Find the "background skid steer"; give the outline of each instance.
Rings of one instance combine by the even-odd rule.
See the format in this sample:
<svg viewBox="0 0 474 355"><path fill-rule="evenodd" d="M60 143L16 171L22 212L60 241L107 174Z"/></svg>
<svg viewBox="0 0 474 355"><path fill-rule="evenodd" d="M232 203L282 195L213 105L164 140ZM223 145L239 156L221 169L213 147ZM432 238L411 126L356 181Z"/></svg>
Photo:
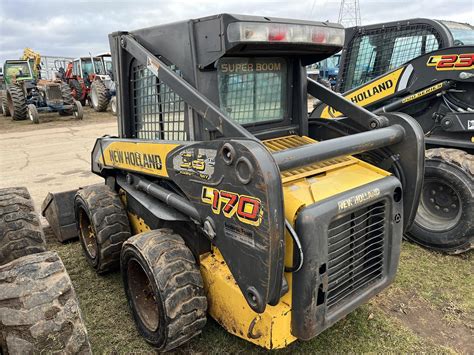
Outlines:
<svg viewBox="0 0 474 355"><path fill-rule="evenodd" d="M229 332L260 346L270 349L285 347L296 339L311 339L392 283L397 268L402 233L413 221L420 192L423 167L423 134L418 124L405 114L375 115L355 105L306 77L306 66L339 52L345 31L337 24L223 14L135 31L113 33L109 37L118 89L119 137L102 137L97 140L92 153L92 171L105 179L106 185L81 188L74 197L74 208L81 242L87 261L100 274L120 267L128 300L138 328L146 340L161 350L173 349L200 333L208 313ZM306 106L308 93L346 113L345 123L361 125L363 132L346 136L324 127L319 129L309 124ZM368 151L393 163L384 170L352 156Z"/></svg>
<svg viewBox="0 0 474 355"><path fill-rule="evenodd" d="M426 153L425 181L415 222L407 235L410 239L426 247L452 253L458 253L471 249L474 243L474 81L474 27L460 23L422 19L414 19L406 21L379 24L347 29L345 43L340 65L338 88L347 99L378 114L395 111L405 112L417 120L425 131ZM312 118L335 118L344 115L329 106L322 104L312 112Z"/></svg>

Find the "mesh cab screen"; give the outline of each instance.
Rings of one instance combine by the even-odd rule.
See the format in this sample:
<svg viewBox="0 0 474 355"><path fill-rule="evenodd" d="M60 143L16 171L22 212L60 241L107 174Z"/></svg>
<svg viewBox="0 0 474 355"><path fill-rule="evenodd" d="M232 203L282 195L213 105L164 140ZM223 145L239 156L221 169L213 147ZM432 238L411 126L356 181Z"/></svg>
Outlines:
<svg viewBox="0 0 474 355"><path fill-rule="evenodd" d="M133 130L136 138L142 139L183 140L187 140L187 135L185 127L185 104L183 99L157 78L152 72L142 65L136 65L133 69L132 84L133 106Z"/></svg>
<svg viewBox="0 0 474 355"><path fill-rule="evenodd" d="M284 119L286 115L287 97L287 65L285 60L281 58L223 58L218 61L218 84L220 105L221 109L225 112L235 121L240 124L245 124Z"/></svg>
<svg viewBox="0 0 474 355"><path fill-rule="evenodd" d="M341 77L343 81L341 85L340 91L344 92L364 84L387 72L392 70L421 55L439 48L441 40L438 34L431 26L424 24L417 24L408 26L379 28L381 29L368 30L354 39L347 49L347 58L345 61Z"/></svg>

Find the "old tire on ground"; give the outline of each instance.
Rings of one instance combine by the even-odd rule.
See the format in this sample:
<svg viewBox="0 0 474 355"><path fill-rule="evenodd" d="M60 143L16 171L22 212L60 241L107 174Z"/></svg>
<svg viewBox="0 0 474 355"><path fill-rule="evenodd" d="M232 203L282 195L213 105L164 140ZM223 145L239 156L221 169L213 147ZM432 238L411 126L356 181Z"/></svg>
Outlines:
<svg viewBox="0 0 474 355"><path fill-rule="evenodd" d="M39 114L37 109L35 105L31 104L30 103L27 107L28 116L31 121L35 124L39 124Z"/></svg>
<svg viewBox="0 0 474 355"><path fill-rule="evenodd" d="M4 90L0 90L0 114L4 115L4 109L3 98L6 94Z"/></svg>
<svg viewBox="0 0 474 355"><path fill-rule="evenodd" d="M74 101L75 101L70 87L66 84L65 83L61 83L60 85L61 95L63 102L64 105L74 105ZM73 109L68 109L66 110L60 110L59 113L62 116L70 115L73 114Z"/></svg>
<svg viewBox="0 0 474 355"><path fill-rule="evenodd" d="M10 112L8 108L7 98L7 94L5 90L2 91L1 103L3 115L6 117L10 116Z"/></svg>
<svg viewBox="0 0 474 355"><path fill-rule="evenodd" d="M69 85L71 92L72 95L75 100L81 100L82 98L83 92L82 87L80 83L77 79L72 79L69 81Z"/></svg>
<svg viewBox="0 0 474 355"><path fill-rule="evenodd" d="M109 103L109 98L107 93L107 89L104 83L100 80L96 80L92 82L90 89L90 98L92 106L95 111L100 112L106 111L107 107Z"/></svg>
<svg viewBox="0 0 474 355"><path fill-rule="evenodd" d="M80 240L86 258L90 265L95 269L97 273L102 274L119 268L120 262L120 254L123 242L127 240L131 235L130 227L127 214L117 193L105 185L94 185L79 190L76 195L74 205L76 221Z"/></svg>
<svg viewBox="0 0 474 355"><path fill-rule="evenodd" d="M420 202L414 224L407 237L412 240L428 248L449 253L460 253L471 249L474 241L474 156L458 149L437 148L426 151L425 176Z"/></svg>
<svg viewBox="0 0 474 355"><path fill-rule="evenodd" d="M35 210L33 202L27 189L23 187L13 187L0 189L0 266L13 260L23 256L35 253L44 252L46 249L45 239L38 216Z"/></svg>
<svg viewBox="0 0 474 355"><path fill-rule="evenodd" d="M59 352L69 354L86 353L91 353L87 332L82 319L79 305L71 281L61 260L55 252L44 252L22 257L0 267L0 353L5 354L55 353Z"/></svg>
<svg viewBox="0 0 474 355"><path fill-rule="evenodd" d="M113 114L113 115L117 116L117 105L116 96L113 96L110 101L111 110Z"/></svg>
<svg viewBox="0 0 474 355"><path fill-rule="evenodd" d="M25 120L27 117L27 105L25 96L22 88L16 85L12 84L7 86L7 106L13 120Z"/></svg>
<svg viewBox="0 0 474 355"><path fill-rule="evenodd" d="M206 322L207 300L204 293L202 277L193 255L180 236L169 229L158 229L136 235L132 237L124 243L121 258L121 269L126 295L138 329L141 334L148 342L162 351L170 350L183 344L200 333Z"/></svg>

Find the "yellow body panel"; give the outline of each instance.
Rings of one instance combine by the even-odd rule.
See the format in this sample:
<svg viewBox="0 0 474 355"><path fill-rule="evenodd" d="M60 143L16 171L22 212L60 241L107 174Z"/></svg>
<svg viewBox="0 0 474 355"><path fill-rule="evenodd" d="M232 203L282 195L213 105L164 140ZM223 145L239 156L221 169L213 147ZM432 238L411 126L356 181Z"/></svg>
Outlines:
<svg viewBox="0 0 474 355"><path fill-rule="evenodd" d="M178 144L164 143L156 144L156 142L123 142L117 141L111 143L104 148L100 161L106 166L108 166L162 177L168 177L166 162L167 155L174 149L179 146Z"/></svg>
<svg viewBox="0 0 474 355"><path fill-rule="evenodd" d="M229 332L250 342L268 349L275 349L284 347L296 340L291 331L292 277L292 273L284 273L290 289L276 306L268 306L263 314L259 314L251 310L217 248L212 252L201 257L201 270L207 294L210 315ZM390 173L352 157L343 157L327 162L323 162L282 174L285 214L286 219L294 224L298 213L300 209L342 192L347 191L385 177ZM271 152L277 151L315 142L307 137L289 136L263 142ZM293 263L293 243L287 231L286 233L285 265L290 267Z"/></svg>
<svg viewBox="0 0 474 355"><path fill-rule="evenodd" d="M261 314L254 312L248 305L242 293L218 249L213 247L212 252L201 256L200 267L208 300L209 314L229 332L255 344L268 349L283 348L297 339L291 334L292 273L284 273L290 290L282 297L276 306L267 306L265 312ZM301 209L314 203L385 177L389 173L353 157L347 156L326 161L283 172L281 176L283 185L285 217L293 226ZM165 161L167 154L179 145L166 143L160 144L120 142L113 142L105 148L103 154L106 165L161 176L167 176ZM271 153L313 143L314 139L292 135L263 142ZM142 218L128 211L129 220L134 234L151 230ZM161 169L152 169L143 166L145 154L154 154L159 156L162 163ZM286 232L285 266L293 266L293 242L288 232ZM130 157L127 162L124 155L128 152L135 155L135 162L141 159L141 164L131 164ZM127 205L125 191L120 191L122 202Z"/></svg>
<svg viewBox="0 0 474 355"><path fill-rule="evenodd" d="M405 68L405 66L389 73L378 79L364 85L360 88L348 94L344 95L345 98L362 107L389 96L395 93L397 86L397 84ZM321 114L321 118L330 118L342 116L342 113L326 105Z"/></svg>

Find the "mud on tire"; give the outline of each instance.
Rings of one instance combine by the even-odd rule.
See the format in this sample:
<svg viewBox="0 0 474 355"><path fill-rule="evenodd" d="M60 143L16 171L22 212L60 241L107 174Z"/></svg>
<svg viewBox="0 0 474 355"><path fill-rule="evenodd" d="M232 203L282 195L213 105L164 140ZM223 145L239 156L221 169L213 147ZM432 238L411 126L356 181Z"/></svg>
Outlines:
<svg viewBox="0 0 474 355"><path fill-rule="evenodd" d="M127 298L137 326L140 332L145 339L161 351L171 350L183 344L200 333L206 322L207 300L204 293L202 277L193 255L180 236L169 229L159 229L135 235L125 242L122 249L121 264L122 275Z"/></svg>
<svg viewBox="0 0 474 355"><path fill-rule="evenodd" d="M457 149L437 148L426 151L425 178L420 202L414 224L407 236L410 240L429 248L450 253L460 253L471 249L474 242L474 156Z"/></svg>
<svg viewBox="0 0 474 355"><path fill-rule="evenodd" d="M7 86L7 106L13 120L25 120L27 117L27 105L25 96L22 88L14 84Z"/></svg>
<svg viewBox="0 0 474 355"><path fill-rule="evenodd" d="M80 241L87 260L97 273L102 274L119 268L120 258L120 254L123 242L131 236L130 227L127 214L117 193L113 191L106 185L94 185L79 190L76 195L75 200L75 212Z"/></svg>
<svg viewBox="0 0 474 355"><path fill-rule="evenodd" d="M78 302L70 279L61 260L55 252L44 252L23 257L0 267L0 354L54 353L59 352L68 354L91 353L86 329L83 322Z"/></svg>
<svg viewBox="0 0 474 355"><path fill-rule="evenodd" d="M33 202L27 189L23 187L8 188L0 189L0 266L20 257L35 253L44 252L46 248L45 240L39 218L35 211Z"/></svg>

